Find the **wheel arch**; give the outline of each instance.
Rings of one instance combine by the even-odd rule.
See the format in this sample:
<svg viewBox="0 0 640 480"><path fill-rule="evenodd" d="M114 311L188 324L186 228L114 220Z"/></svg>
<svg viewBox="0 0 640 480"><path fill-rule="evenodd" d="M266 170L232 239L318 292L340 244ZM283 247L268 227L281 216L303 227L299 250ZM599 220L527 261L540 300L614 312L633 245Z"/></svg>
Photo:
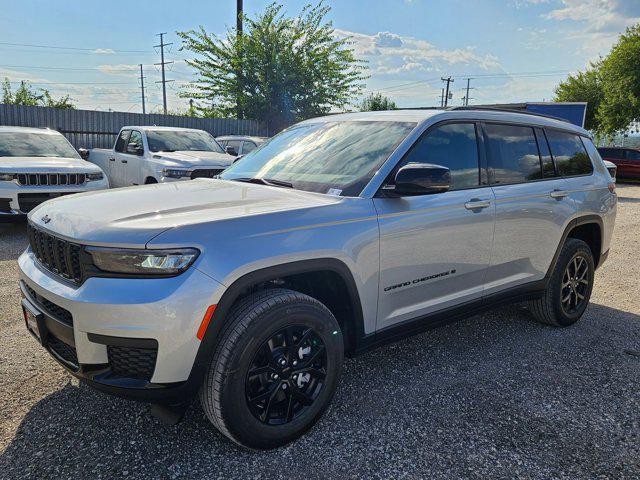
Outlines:
<svg viewBox="0 0 640 480"><path fill-rule="evenodd" d="M568 238L576 238L585 241L590 248L594 258L594 262L597 268L605 258L602 254L601 249L603 243L604 227L602 218L597 215L583 215L570 221L564 231L546 275L547 280L551 277L561 251Z"/></svg>
<svg viewBox="0 0 640 480"><path fill-rule="evenodd" d="M298 261L276 265L256 270L239 277L227 288L218 302L200 346L189 379L197 388L225 327L227 314L237 301L274 281L290 281L294 279L302 285L301 279L308 279L314 276L326 276L333 279L339 279L343 283L336 287L344 287L344 299L348 299L351 317L346 316L332 308L331 301L313 296L327 305L337 319L342 329L345 340L345 351L354 351L359 341L364 335L364 322L362 306L359 292L355 280L351 271L345 263L335 258L323 258ZM308 294L307 288L300 288L296 290ZM282 286L279 282L273 286Z"/></svg>

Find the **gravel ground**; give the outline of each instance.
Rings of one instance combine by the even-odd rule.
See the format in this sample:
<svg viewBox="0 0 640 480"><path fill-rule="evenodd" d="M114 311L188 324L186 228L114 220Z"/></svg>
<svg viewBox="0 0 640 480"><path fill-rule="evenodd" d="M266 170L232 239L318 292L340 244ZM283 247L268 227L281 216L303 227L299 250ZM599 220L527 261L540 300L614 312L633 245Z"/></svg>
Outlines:
<svg viewBox="0 0 640 480"><path fill-rule="evenodd" d="M191 407L184 422L169 428L150 416L146 406L102 395L76 383L26 333L19 309L16 258L26 245L24 226L0 227L0 396L0 478L306 478L612 478L639 478L640 472L640 297L637 285L640 278L640 186L619 186L620 202L613 249L607 263L598 271L592 302L581 322L569 329L556 329L533 323L519 305L508 307L447 326L346 361L344 375L332 407L311 433L286 448L262 454L239 450L209 426L199 406Z"/></svg>

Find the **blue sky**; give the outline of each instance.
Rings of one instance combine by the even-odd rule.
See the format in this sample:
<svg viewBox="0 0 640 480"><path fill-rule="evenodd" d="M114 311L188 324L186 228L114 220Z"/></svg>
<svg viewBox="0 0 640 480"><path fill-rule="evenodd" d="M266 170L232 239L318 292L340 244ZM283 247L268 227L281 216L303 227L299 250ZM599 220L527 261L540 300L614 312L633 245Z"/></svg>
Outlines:
<svg viewBox="0 0 640 480"><path fill-rule="evenodd" d="M338 35L352 37L357 55L368 61L367 92L378 91L392 97L400 107L439 105L441 75L454 76L452 105L461 104L467 77L472 77L471 103L538 101L551 98L556 82L607 52L625 27L640 21L640 0L389 0L385 1L325 0L332 9L330 16ZM144 64L150 109L159 110L162 95L156 83L161 77L153 63L160 61L153 47L157 42L156 32L168 32L166 41L175 42L166 59L175 61L167 77L175 80L169 91L169 108L182 109L186 103L175 94L192 76L184 60L189 55L178 51L179 41L174 32L203 25L209 32L222 33L234 23L235 1L93 1L0 1L0 77L9 77L11 81L30 80L35 86L48 88L56 94L69 93L80 108L136 112L141 110L138 83L138 63ZM270 1L245 0L245 12L250 15L262 10ZM287 13L295 16L308 1L284 1Z"/></svg>

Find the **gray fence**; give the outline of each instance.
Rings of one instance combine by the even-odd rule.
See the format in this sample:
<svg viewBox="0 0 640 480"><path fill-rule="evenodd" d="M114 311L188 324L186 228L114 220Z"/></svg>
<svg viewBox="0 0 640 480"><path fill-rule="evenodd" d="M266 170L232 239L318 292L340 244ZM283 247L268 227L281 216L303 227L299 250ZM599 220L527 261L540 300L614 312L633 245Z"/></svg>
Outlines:
<svg viewBox="0 0 640 480"><path fill-rule="evenodd" d="M204 130L215 136L232 134L267 136L267 126L260 122L252 120L223 119L217 118L201 118L156 114L144 114L120 112L109 112L85 110L63 110L55 108L0 104L0 125L5 125L31 127L47 127L60 131L77 148L109 148L113 145L120 128L127 125L149 126L154 125L192 128Z"/></svg>

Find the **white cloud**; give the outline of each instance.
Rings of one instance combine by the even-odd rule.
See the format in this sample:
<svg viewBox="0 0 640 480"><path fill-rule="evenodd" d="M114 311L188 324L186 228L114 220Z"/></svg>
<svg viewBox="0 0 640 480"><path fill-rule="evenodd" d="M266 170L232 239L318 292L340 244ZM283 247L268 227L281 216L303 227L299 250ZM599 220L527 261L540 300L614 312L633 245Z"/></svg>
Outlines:
<svg viewBox="0 0 640 480"><path fill-rule="evenodd" d="M94 50L93 49L92 53L97 54L109 55L117 53L112 49L108 49L98 48Z"/></svg>
<svg viewBox="0 0 640 480"><path fill-rule="evenodd" d="M117 75L134 76L138 74L139 69L139 65L131 64L104 64L97 67L100 72L113 75Z"/></svg>
<svg viewBox="0 0 640 480"><path fill-rule="evenodd" d="M374 44L378 47L401 47L403 43L399 35L388 32L378 32L373 38Z"/></svg>
<svg viewBox="0 0 640 480"><path fill-rule="evenodd" d="M545 18L556 20L569 20L586 23L589 30L595 32L605 32L618 33L627 27L640 21L640 3L636 0L632 2L621 0L562 0L562 8L555 9L544 15Z"/></svg>

